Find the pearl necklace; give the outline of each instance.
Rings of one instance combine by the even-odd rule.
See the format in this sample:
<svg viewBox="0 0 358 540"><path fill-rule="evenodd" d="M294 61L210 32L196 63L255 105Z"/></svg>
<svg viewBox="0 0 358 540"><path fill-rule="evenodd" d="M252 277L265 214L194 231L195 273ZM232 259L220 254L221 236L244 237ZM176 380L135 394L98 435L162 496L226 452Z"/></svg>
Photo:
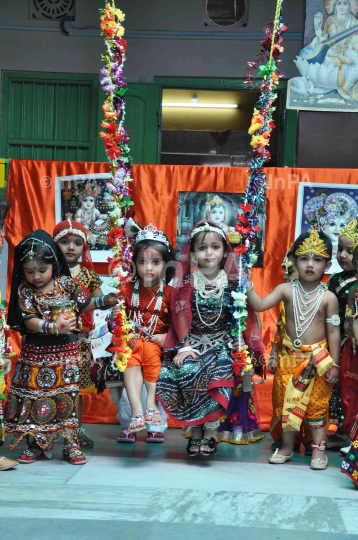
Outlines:
<svg viewBox="0 0 358 540"><path fill-rule="evenodd" d="M297 338L294 342L295 347L300 347L302 343L299 338L306 332L312 323L317 313L322 301L324 293L327 289L327 287L324 283L320 283L315 289L309 292L304 290L298 278L295 278L292 282L292 294L293 306L295 329ZM310 300L310 296L315 293L316 293L315 297ZM312 304L311 308L308 306Z"/></svg>
<svg viewBox="0 0 358 540"><path fill-rule="evenodd" d="M208 327L214 326L220 319L222 312L224 297L225 288L228 284L228 280L226 272L221 269L217 277L212 280L207 279L199 270L193 271L194 287L196 291L196 307L199 318L202 324ZM203 320L200 312L198 300L200 295L204 299L208 299L210 298L217 299L221 298L220 308L218 316L213 322L209 323ZM215 287L211 289L206 289L206 286Z"/></svg>
<svg viewBox="0 0 358 540"><path fill-rule="evenodd" d="M142 314L140 310L139 293L140 280L138 278L135 282L131 300L131 319L140 327L146 330L150 334L154 336L157 325L162 305L164 284L163 280L160 280L160 284L159 291L155 294L146 307ZM145 313L148 311L155 299L156 301L153 312L148 322L144 324L142 319ZM140 334L144 341L148 340L150 336Z"/></svg>
<svg viewBox="0 0 358 540"><path fill-rule="evenodd" d="M217 299L221 297L223 289L228 285L228 280L226 272L224 270L220 270L219 274L212 280L207 279L200 270L195 270L193 273L194 283L194 287L200 296L205 299L212 298ZM214 287L213 289L206 289L207 286Z"/></svg>

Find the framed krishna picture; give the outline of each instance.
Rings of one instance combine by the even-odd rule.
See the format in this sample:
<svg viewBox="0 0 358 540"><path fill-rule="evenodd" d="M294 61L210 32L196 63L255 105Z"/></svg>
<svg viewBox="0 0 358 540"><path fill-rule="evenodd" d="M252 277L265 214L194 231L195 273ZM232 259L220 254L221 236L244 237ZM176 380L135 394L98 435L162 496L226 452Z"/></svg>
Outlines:
<svg viewBox="0 0 358 540"><path fill-rule="evenodd" d="M333 248L332 265L328 272L329 274L342 271L337 261L337 255L339 232L358 214L358 186L353 184L332 184L303 182L299 184L298 195L295 236L296 237L314 227L326 234L331 240Z"/></svg>
<svg viewBox="0 0 358 540"><path fill-rule="evenodd" d="M109 208L106 202L106 183L110 177L110 173L100 173L96 174L90 174L56 177L55 196L56 222L66 219L76 220L83 225L87 231L89 245L93 262L107 262L108 258L112 256L112 250L107 241L108 237L108 233L111 228L111 219L109 215Z"/></svg>
<svg viewBox="0 0 358 540"><path fill-rule="evenodd" d="M241 241L241 237L235 230L235 226L237 222L237 214L243 212L239 209L239 205L244 202L244 193L193 192L179 192L178 197L178 209L176 243L176 254L177 260L183 246L189 239L189 231L193 228L194 224L203 219L211 221L221 227L227 235L231 244L235 246ZM265 227L265 209L266 203L264 199L259 210L259 221L258 223L260 227L255 244L255 250L258 256L257 262L253 266L258 267L263 267Z"/></svg>

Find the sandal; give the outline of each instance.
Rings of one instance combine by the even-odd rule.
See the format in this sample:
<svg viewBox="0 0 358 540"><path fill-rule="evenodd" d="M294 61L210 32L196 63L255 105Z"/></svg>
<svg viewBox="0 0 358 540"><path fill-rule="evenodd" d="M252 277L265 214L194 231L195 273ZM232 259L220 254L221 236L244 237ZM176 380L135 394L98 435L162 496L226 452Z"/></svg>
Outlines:
<svg viewBox="0 0 358 540"><path fill-rule="evenodd" d="M139 414L132 418L131 417L131 421L133 421L142 422L142 423L133 428L127 427L128 432L133 433L146 429L146 425L145 420L143 415Z"/></svg>
<svg viewBox="0 0 358 540"><path fill-rule="evenodd" d="M17 466L18 465L18 461L15 461L11 459L4 456L1 456L0 459L0 471L4 471L12 468Z"/></svg>
<svg viewBox="0 0 358 540"><path fill-rule="evenodd" d="M148 420L145 419L145 423L147 424L156 425L162 425L163 422L162 419L159 421L152 421L153 416L156 414L160 414L159 410L155 410L151 408L147 410L146 411L146 416L149 416L150 419Z"/></svg>
<svg viewBox="0 0 358 540"><path fill-rule="evenodd" d="M187 445L186 450L187 454L191 457L199 455L201 452L200 453L200 447L202 443L202 439L196 439L190 438ZM199 451L197 452L191 450L189 449L193 446L197 446L199 447Z"/></svg>
<svg viewBox="0 0 358 540"><path fill-rule="evenodd" d="M324 460L320 458L316 458L312 459L310 464L310 468L314 470L324 470L327 468L328 464L328 458L326 455ZM323 439L319 444L312 442L311 447L312 445L312 449L316 448L320 450L321 451L325 451L326 447L326 443Z"/></svg>
<svg viewBox="0 0 358 540"><path fill-rule="evenodd" d="M215 455L218 449L218 444L215 438L213 437L209 438L211 439L202 439L201 442L200 446L205 445L209 446L213 450L209 452L200 451L202 455L206 456L210 456Z"/></svg>
<svg viewBox="0 0 358 540"><path fill-rule="evenodd" d="M160 432L147 432L147 436L146 441L148 443L164 443L164 434Z"/></svg>
<svg viewBox="0 0 358 540"><path fill-rule="evenodd" d="M93 448L94 446L94 442L87 436L85 431L83 428L79 428L78 431L78 438L80 446L81 447Z"/></svg>
<svg viewBox="0 0 358 540"><path fill-rule="evenodd" d="M63 460L64 460L73 465L82 465L87 463L85 455L78 449L68 445L63 448Z"/></svg>
<svg viewBox="0 0 358 540"><path fill-rule="evenodd" d="M24 464L29 464L34 463L39 459L41 459L44 455L44 450L41 448L36 444L31 444L28 448L28 449L22 452L18 459L18 462Z"/></svg>
<svg viewBox="0 0 358 540"><path fill-rule="evenodd" d="M118 443L135 443L136 441L136 434L131 432L130 433L126 427L122 432L118 435L117 440Z"/></svg>

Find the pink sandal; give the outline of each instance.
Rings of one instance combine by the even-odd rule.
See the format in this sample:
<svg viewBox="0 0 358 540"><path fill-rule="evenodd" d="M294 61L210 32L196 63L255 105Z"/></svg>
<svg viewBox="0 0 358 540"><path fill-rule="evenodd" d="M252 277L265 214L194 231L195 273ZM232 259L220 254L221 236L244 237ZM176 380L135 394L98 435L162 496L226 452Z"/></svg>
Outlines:
<svg viewBox="0 0 358 540"><path fill-rule="evenodd" d="M146 423L143 415L142 415L139 414L132 418L131 417L131 421L144 422L140 424L137 427L133 428L128 427L127 429L129 433L133 433L146 429Z"/></svg>
<svg viewBox="0 0 358 540"><path fill-rule="evenodd" d="M147 432L147 436L146 441L148 443L164 443L164 434L160 432Z"/></svg>
<svg viewBox="0 0 358 540"><path fill-rule="evenodd" d="M130 433L126 427L122 432L118 435L117 440L118 443L135 443L136 441L136 434L131 432Z"/></svg>
<svg viewBox="0 0 358 540"><path fill-rule="evenodd" d="M150 419L148 420L145 419L145 423L147 424L156 425L162 425L162 419L159 421L152 421L153 416L156 414L160 414L159 410L155 410L151 408L151 409L146 410L146 416L149 416Z"/></svg>

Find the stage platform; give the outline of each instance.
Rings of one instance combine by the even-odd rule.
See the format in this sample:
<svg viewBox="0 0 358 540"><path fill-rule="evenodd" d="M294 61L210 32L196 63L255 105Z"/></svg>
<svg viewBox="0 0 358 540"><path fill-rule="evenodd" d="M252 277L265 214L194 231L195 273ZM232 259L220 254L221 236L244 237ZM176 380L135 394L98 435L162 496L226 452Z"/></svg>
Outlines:
<svg viewBox="0 0 358 540"><path fill-rule="evenodd" d="M325 471L312 471L309 467L310 458L296 453L292 462L280 466L268 465L271 439L266 433L264 440L248 445L230 445L222 442L214 459L202 457L189 458L185 452L186 440L181 430L168 429L164 445L146 444L143 430L136 444L119 445L116 441L119 426L103 425L85 425L86 431L95 442L95 448L86 452L88 463L84 466L73 466L60 460L62 443L56 443L53 460L41 460L32 465L19 465L15 469L0 473L0 522L1 538L12 540L91 540L103 538L107 540L206 540L236 540L241 537L247 540L349 540L358 539L358 491L348 477L338 470L342 460L338 452L329 452L329 468ZM0 450L0 454L14 457L7 442ZM25 446L23 442L16 450L16 457Z"/></svg>

